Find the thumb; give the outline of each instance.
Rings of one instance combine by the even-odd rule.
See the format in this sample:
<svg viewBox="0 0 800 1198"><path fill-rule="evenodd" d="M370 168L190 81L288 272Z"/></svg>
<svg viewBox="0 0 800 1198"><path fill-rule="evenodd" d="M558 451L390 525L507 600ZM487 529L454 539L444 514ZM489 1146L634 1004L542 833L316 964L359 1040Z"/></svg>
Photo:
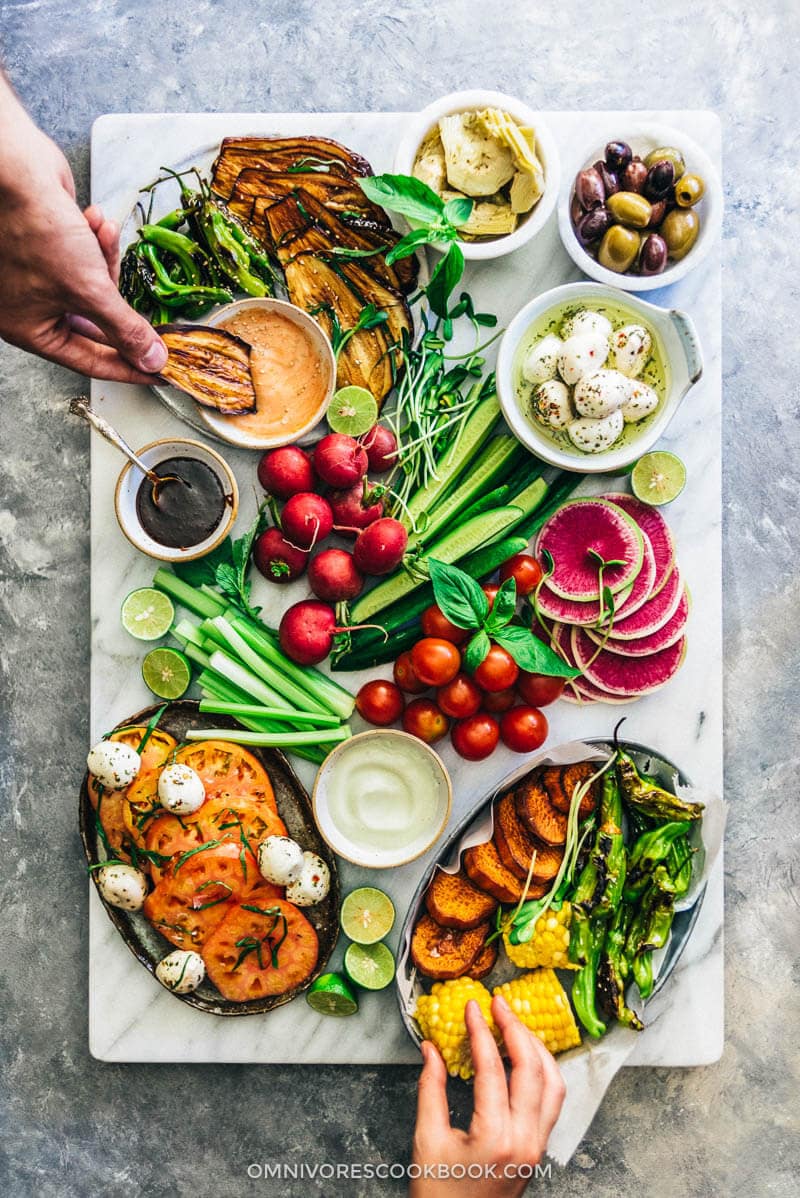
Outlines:
<svg viewBox="0 0 800 1198"><path fill-rule="evenodd" d="M158 373L166 363L168 355L166 346L146 319L133 310L125 301L109 277L107 284L85 313L102 331L108 340L131 365L146 373Z"/></svg>
<svg viewBox="0 0 800 1198"><path fill-rule="evenodd" d="M421 1047L424 1061L418 1084L417 1127L429 1133L440 1134L450 1130L450 1119L446 1089L447 1073L442 1057L436 1047L430 1041L424 1041Z"/></svg>

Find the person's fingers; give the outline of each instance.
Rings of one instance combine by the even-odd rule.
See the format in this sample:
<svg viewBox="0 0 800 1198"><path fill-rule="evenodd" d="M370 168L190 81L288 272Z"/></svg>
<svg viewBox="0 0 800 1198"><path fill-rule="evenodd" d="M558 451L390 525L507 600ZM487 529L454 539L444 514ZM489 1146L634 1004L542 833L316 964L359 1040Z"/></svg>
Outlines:
<svg viewBox="0 0 800 1198"><path fill-rule="evenodd" d="M542 1142L544 1147L561 1112L566 1092L566 1087L560 1070L555 1060L538 1038L532 1036L534 1046L540 1057L544 1072L544 1082L539 1119L540 1131L543 1138Z"/></svg>
<svg viewBox="0 0 800 1198"><path fill-rule="evenodd" d="M104 333L91 321L83 317L71 314L68 318L71 329L83 336L100 343L104 344L108 344L108 340Z"/></svg>
<svg viewBox="0 0 800 1198"><path fill-rule="evenodd" d="M447 1073L442 1057L436 1047L430 1042L424 1041L421 1046L424 1064L418 1083L417 1126L432 1136L439 1136L450 1131L450 1120L446 1089Z"/></svg>
<svg viewBox="0 0 800 1198"><path fill-rule="evenodd" d="M502 996L495 996L492 1005L493 1015L502 1033L512 1068L509 1084L511 1113L526 1116L530 1123L537 1123L544 1087L544 1071L541 1059L533 1043L535 1038L516 1017Z"/></svg>
<svg viewBox="0 0 800 1198"><path fill-rule="evenodd" d="M80 310L80 314L88 318L101 329L109 341L132 366L147 374L157 373L165 364L168 356L166 347L148 322L128 305L121 296L109 277L107 284L88 297Z"/></svg>
<svg viewBox="0 0 800 1198"><path fill-rule="evenodd" d="M502 1127L507 1121L509 1114L508 1090L502 1060L495 1040L477 1002L473 999L467 1003L465 1015L475 1069L473 1126L479 1126L484 1131Z"/></svg>
<svg viewBox="0 0 800 1198"><path fill-rule="evenodd" d="M118 225L113 221L104 219L96 232L97 239L107 264L109 274L115 284L118 284L120 268L120 244L119 239L120 233Z"/></svg>
<svg viewBox="0 0 800 1198"><path fill-rule="evenodd" d="M152 377L135 369L110 346L102 344L71 331L67 336L61 336L35 344L21 346L32 352L86 376L98 379L149 385L152 381Z"/></svg>
<svg viewBox="0 0 800 1198"><path fill-rule="evenodd" d="M96 235L105 218L102 210L99 205L91 204L84 211L84 216L92 231Z"/></svg>

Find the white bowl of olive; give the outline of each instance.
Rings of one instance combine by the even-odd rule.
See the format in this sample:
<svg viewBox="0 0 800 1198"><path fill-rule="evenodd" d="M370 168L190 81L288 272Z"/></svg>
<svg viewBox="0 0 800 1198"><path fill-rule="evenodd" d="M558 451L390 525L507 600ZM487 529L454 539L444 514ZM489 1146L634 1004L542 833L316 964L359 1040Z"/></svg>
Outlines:
<svg viewBox="0 0 800 1198"><path fill-rule="evenodd" d="M669 127L645 124L623 130L611 130L607 140L577 155L559 199L558 216L559 230L564 246L576 265L592 279L629 291L647 291L674 283L700 264L718 236L722 222L723 196L718 174L705 151L685 134Z"/></svg>

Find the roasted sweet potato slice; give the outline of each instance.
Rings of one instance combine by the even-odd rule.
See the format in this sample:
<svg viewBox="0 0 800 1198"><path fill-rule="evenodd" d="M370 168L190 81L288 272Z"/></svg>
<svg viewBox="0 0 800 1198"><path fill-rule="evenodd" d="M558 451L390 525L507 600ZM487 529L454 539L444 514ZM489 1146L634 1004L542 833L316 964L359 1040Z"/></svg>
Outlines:
<svg viewBox="0 0 800 1198"><path fill-rule="evenodd" d="M529 833L549 845L559 846L565 844L567 828L567 816L555 808L549 798L543 784L540 771L536 771L519 785L515 793L515 805L518 816Z"/></svg>
<svg viewBox="0 0 800 1198"><path fill-rule="evenodd" d="M463 857L464 868L474 885L496 898L499 902L508 904L518 902L522 895L524 883L502 863L494 843L490 841L484 844L467 849ZM525 897L529 899L541 897L547 890L547 884L531 882Z"/></svg>
<svg viewBox="0 0 800 1198"><path fill-rule="evenodd" d="M159 326L156 330L166 344L169 354L167 362L161 373L162 378L193 397L197 402L225 414L235 414L256 411L256 396L250 369L251 346L240 338L224 330L201 325L171 324Z"/></svg>
<svg viewBox="0 0 800 1198"><path fill-rule="evenodd" d="M484 946L490 925L487 921L472 929L462 930L442 927L428 914L421 916L414 930L411 942L411 955L416 968L427 977L437 980L444 980L462 976L473 964Z"/></svg>
<svg viewBox="0 0 800 1198"><path fill-rule="evenodd" d="M498 955L498 945L499 941L495 941L490 944L484 945L471 967L467 971L467 976L475 980L480 980L487 976L493 969L497 961Z"/></svg>
<svg viewBox="0 0 800 1198"><path fill-rule="evenodd" d="M501 860L508 869L523 881L527 876L535 853L535 859L531 880L536 883L550 883L557 873L563 856L563 849L552 847L531 836L518 818L513 792L503 797L495 808L494 834L493 838Z"/></svg>
<svg viewBox="0 0 800 1198"><path fill-rule="evenodd" d="M596 770L596 765L589 762L580 762L561 767L546 767L542 769L542 780L549 799L555 808L564 814L568 814L575 788L588 780ZM582 819L587 817L595 807L599 790L599 780L596 780L584 797L579 808L579 817Z"/></svg>
<svg viewBox="0 0 800 1198"><path fill-rule="evenodd" d="M429 886L425 898L426 907L430 915L442 926L463 929L473 928L491 918L497 907L497 900L473 886L463 870L453 875L437 869Z"/></svg>

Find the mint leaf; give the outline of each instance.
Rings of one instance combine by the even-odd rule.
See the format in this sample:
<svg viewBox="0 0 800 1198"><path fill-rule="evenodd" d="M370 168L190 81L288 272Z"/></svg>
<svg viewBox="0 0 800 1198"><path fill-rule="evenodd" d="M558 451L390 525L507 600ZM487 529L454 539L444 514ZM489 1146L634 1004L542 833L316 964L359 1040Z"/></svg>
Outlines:
<svg viewBox="0 0 800 1198"><path fill-rule="evenodd" d="M516 607L516 580L511 576L503 582L495 598L494 603L486 621L485 627L490 636L494 635L501 629L507 625L515 613Z"/></svg>
<svg viewBox="0 0 800 1198"><path fill-rule="evenodd" d="M473 673L483 661L488 654L491 644L488 634L482 629L471 638L464 651L462 659L464 667L468 672Z"/></svg>
<svg viewBox="0 0 800 1198"><path fill-rule="evenodd" d="M216 581L216 569L220 564L233 562L231 537L227 537L218 547L203 557L192 561L171 563L175 574L183 581L192 586L214 585Z"/></svg>
<svg viewBox="0 0 800 1198"><path fill-rule="evenodd" d="M580 675L581 671L567 665L559 655L548 645L538 639L529 630L517 625L508 625L494 634L494 639L507 650L522 669L531 672L550 676L572 678Z"/></svg>
<svg viewBox="0 0 800 1198"><path fill-rule="evenodd" d="M359 178L358 182L367 197L378 205L404 215L408 218L430 224L440 219L445 207L444 202L427 184L412 176L388 174Z"/></svg>
<svg viewBox="0 0 800 1198"><path fill-rule="evenodd" d="M465 629L480 628L486 617L489 607L487 598L481 587L472 577L456 567L442 562L434 558L429 558L428 564L436 602L444 614L453 624Z"/></svg>

